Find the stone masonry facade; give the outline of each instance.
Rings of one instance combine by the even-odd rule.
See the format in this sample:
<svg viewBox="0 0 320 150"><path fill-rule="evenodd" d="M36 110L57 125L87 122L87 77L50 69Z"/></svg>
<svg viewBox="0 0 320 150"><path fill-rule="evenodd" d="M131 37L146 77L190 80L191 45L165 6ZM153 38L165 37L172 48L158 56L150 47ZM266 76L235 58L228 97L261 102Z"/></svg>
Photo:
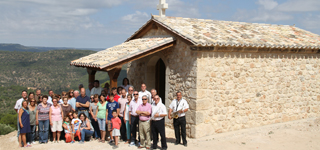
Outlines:
<svg viewBox="0 0 320 150"><path fill-rule="evenodd" d="M148 86L147 77L148 68L147 66L149 61L155 56L159 56L164 61L167 68L166 74L167 78L166 82L167 86L166 102L167 110L172 100L176 98L176 92L181 91L183 95L183 98L187 100L190 106L190 111L186 114L187 120L187 136L191 137L195 137L195 133L196 111L196 103L197 91L196 87L197 83L197 52L190 51L189 46L180 40L178 38L174 47L169 48L157 53L153 54L152 55L132 62L128 65L127 74L131 84L139 91L142 83L147 83L147 90L151 91L150 90L155 87ZM160 29L156 30L154 29L150 31L144 36L152 36L167 35L169 34ZM166 119L166 125L173 127L172 120ZM154 67L150 69L155 69Z"/></svg>
<svg viewBox="0 0 320 150"><path fill-rule="evenodd" d="M175 46L132 62L128 66L128 77L131 83L139 92L141 84L149 80L148 73L148 63L155 57L163 59L167 67L166 74L167 78L166 83L166 104L167 108L174 98L177 91L182 91L184 99L188 101L190 108L186 115L187 123L187 134L189 137L196 138L219 133L289 121L313 117L318 116L320 109L320 81L320 55L316 54L255 53L245 53L227 52L229 49L225 48L226 52L201 51L192 51L188 45L184 43L181 39L177 38ZM152 29L144 35L151 36L170 35L163 30L159 29ZM172 120L166 120L167 125L172 127ZM150 90L155 87L150 87L147 82L147 89Z"/></svg>
<svg viewBox="0 0 320 150"><path fill-rule="evenodd" d="M200 137L213 134L277 123L307 118L315 117L319 114L320 106L320 86L320 62L319 55L315 54L292 54L244 53L209 52L198 52L198 57L197 62L198 66L197 75L196 126L196 137Z"/></svg>

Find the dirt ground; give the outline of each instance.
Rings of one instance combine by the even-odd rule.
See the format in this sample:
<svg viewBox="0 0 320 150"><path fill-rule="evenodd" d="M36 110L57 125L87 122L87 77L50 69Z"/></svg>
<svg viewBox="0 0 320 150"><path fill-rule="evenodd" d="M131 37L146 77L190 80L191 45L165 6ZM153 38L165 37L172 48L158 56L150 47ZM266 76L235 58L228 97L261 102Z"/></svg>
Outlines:
<svg viewBox="0 0 320 150"><path fill-rule="evenodd" d="M167 128L166 130L168 146L168 149L208 149L212 150L216 149L231 150L298 150L320 150L320 133L319 135L320 127L320 118L312 118L308 119L276 124L260 127L224 133L217 134L197 139L188 139L188 147L184 147L183 145L174 145L174 133L172 129ZM59 143L54 143L50 142L47 144L33 144L30 149L40 150L44 149L48 150L67 149L71 150L88 149L86 150L95 149L112 149L112 146L106 143L100 143L96 141L92 141L82 144L74 143L76 144L64 143L63 141ZM16 135L16 131L6 135L0 136L0 150L15 149L19 149ZM129 147L128 144L124 144L124 142L120 142L118 150L133 149L139 149L136 147ZM160 146L159 142L158 146Z"/></svg>

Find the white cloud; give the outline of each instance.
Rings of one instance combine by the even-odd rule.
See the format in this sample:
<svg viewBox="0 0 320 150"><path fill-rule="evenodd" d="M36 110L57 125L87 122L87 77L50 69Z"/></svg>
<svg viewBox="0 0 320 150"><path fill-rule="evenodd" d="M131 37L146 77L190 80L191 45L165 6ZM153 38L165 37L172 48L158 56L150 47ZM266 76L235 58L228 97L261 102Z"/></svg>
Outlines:
<svg viewBox="0 0 320 150"><path fill-rule="evenodd" d="M316 11L320 11L320 0L289 0L279 5L277 8L279 11L288 12L307 12Z"/></svg>
<svg viewBox="0 0 320 150"><path fill-rule="evenodd" d="M272 10L273 9L277 6L278 6L278 3L276 1L272 0L258 0L257 4L261 5L265 8L264 9L268 10Z"/></svg>
<svg viewBox="0 0 320 150"><path fill-rule="evenodd" d="M149 15L145 12L136 11L134 14L130 14L122 17L121 20L126 21L127 21L135 23L139 22L144 21L148 18L150 18L150 15Z"/></svg>

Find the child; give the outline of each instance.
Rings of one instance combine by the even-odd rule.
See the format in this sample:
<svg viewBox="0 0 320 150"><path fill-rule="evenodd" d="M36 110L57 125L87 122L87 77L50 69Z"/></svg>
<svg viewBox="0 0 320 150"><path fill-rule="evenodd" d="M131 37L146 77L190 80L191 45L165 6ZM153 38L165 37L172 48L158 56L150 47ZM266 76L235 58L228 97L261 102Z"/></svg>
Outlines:
<svg viewBox="0 0 320 150"><path fill-rule="evenodd" d="M65 135L66 143L70 143L68 142L74 143L74 133L72 131L71 124L70 126L70 121L68 116L67 115L64 119L63 127L65 130L64 129Z"/></svg>
<svg viewBox="0 0 320 150"><path fill-rule="evenodd" d="M79 128L81 123L82 123L80 119L78 119L78 115L77 115L78 113L77 112L73 112L73 117L71 125L72 124L73 133L75 138L77 136L79 139L80 142L81 138L81 137Z"/></svg>
<svg viewBox="0 0 320 150"><path fill-rule="evenodd" d="M115 142L115 147L113 148L118 148L118 138L120 135L121 120L119 118L117 112L117 110L113 110L112 113L113 118L111 119L112 127L112 135L114 136Z"/></svg>

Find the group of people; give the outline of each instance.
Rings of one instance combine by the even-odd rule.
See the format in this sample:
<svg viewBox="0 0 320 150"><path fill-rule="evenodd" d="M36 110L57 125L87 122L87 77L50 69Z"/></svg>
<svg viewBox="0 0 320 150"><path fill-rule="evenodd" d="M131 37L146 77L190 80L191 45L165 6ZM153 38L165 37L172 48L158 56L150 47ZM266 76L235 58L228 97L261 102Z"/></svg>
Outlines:
<svg viewBox="0 0 320 150"><path fill-rule="evenodd" d="M98 79L93 83L89 83L88 89L85 89L81 83L78 90L69 90L69 92L62 92L60 96L49 89L48 95L42 95L40 89L36 90L36 93L30 92L28 96L27 91L22 91L22 98L17 101L14 108L18 114L17 120L18 126L18 138L20 147L31 147L35 142L37 136L40 144L47 143L52 136L52 141L57 143L60 141L60 137L65 138L65 143L74 143L77 138L81 144L88 140L97 140L103 143L107 140L117 148L120 139L130 146L139 146L137 148L156 149L160 134L161 140L161 149L167 149L167 145L165 131L165 117L168 116L168 119L173 119L176 141L175 144L180 144L182 139L183 145L187 147L186 132L186 124L185 113L189 108L187 101L183 99L181 91L176 93L176 99L171 102L168 113L166 107L154 88L150 92L146 90L146 84L142 84L140 92L136 91L133 86L129 85L129 80L124 77L122 86L118 87L113 87L110 91L107 83L104 88L100 87ZM171 114L177 114L176 117L172 118Z"/></svg>

